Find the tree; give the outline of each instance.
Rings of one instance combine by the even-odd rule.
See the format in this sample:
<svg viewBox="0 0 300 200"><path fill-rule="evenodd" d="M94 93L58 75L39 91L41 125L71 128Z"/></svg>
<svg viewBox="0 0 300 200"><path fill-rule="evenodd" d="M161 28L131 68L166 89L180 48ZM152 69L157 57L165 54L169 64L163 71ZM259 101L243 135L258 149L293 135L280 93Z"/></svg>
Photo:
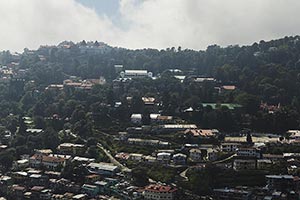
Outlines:
<svg viewBox="0 0 300 200"><path fill-rule="evenodd" d="M247 133L246 142L249 144L253 144L252 137L250 133Z"/></svg>

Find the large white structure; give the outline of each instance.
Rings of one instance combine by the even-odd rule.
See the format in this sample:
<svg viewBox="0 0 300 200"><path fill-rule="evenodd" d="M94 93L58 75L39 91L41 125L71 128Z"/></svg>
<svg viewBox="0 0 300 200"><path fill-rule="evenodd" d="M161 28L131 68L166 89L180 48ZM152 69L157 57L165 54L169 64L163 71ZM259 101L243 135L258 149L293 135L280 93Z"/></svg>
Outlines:
<svg viewBox="0 0 300 200"><path fill-rule="evenodd" d="M110 163L90 163L87 167L88 170L92 173L98 174L101 175L106 175L111 176L116 174L119 170L120 169L116 166Z"/></svg>
<svg viewBox="0 0 300 200"><path fill-rule="evenodd" d="M146 77L152 78L153 75L152 72L148 72L147 70L124 70L126 71L122 71L120 74L121 78L148 78Z"/></svg>

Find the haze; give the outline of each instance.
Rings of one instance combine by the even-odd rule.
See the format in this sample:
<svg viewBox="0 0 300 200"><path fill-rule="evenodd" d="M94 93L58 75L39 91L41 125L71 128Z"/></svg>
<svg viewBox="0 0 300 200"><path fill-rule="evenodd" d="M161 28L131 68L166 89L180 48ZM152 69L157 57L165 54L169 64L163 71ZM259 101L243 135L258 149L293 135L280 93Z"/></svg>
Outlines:
<svg viewBox="0 0 300 200"><path fill-rule="evenodd" d="M84 39L102 41L114 46L119 46L129 48L163 48L175 46L182 46L183 48L204 49L211 44L227 45L242 44L249 44L263 39L267 40L285 36L299 34L300 28L299 13L300 1L294 0L228 0L224 1L218 0L124 0L106 1L61 0L57 1L51 0L28 0L24 1L14 0L0 0L0 50L22 51L25 47L32 48L37 48L42 44L56 44L64 40L80 41Z"/></svg>

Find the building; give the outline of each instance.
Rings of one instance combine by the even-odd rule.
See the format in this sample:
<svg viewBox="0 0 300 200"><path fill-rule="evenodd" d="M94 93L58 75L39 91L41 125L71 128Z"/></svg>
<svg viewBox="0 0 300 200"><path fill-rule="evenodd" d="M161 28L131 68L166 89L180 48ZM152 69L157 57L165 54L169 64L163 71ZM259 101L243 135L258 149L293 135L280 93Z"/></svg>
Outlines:
<svg viewBox="0 0 300 200"><path fill-rule="evenodd" d="M29 160L27 159L20 159L22 160L18 160L14 162L14 167L17 169L24 169L28 167L29 165Z"/></svg>
<svg viewBox="0 0 300 200"><path fill-rule="evenodd" d="M241 145L240 143L221 143L221 150L224 152L236 152L237 150Z"/></svg>
<svg viewBox="0 0 300 200"><path fill-rule="evenodd" d="M64 154L79 155L84 153L85 151L85 146L82 144L65 143L61 143L63 144L60 144L57 148L60 153Z"/></svg>
<svg viewBox="0 0 300 200"><path fill-rule="evenodd" d="M201 161L202 159L202 153L200 149L196 148L193 148L189 150L189 156L192 161L197 162Z"/></svg>
<svg viewBox="0 0 300 200"><path fill-rule="evenodd" d="M218 130L214 129L188 129L184 131L184 132L185 135L189 135L195 137L204 137L202 138L211 137L215 137L219 132Z"/></svg>
<svg viewBox="0 0 300 200"><path fill-rule="evenodd" d="M226 189L214 189L213 191L214 195L214 199L219 200L249 200L250 198L251 193L249 191L241 189L230 189L224 188Z"/></svg>
<svg viewBox="0 0 300 200"><path fill-rule="evenodd" d="M130 144L140 145L155 146L162 146L164 147L169 145L169 143L168 142L164 142L159 140L143 139L139 138L128 138L127 142Z"/></svg>
<svg viewBox="0 0 300 200"><path fill-rule="evenodd" d="M146 200L160 200L164 199L171 200L175 199L177 190L176 188L169 186L160 185L156 185L152 184L154 185L149 185L144 188L143 191L143 195Z"/></svg>
<svg viewBox="0 0 300 200"><path fill-rule="evenodd" d="M165 124L160 126L161 132L171 132L184 131L188 129L197 129L197 126L194 124Z"/></svg>
<svg viewBox="0 0 300 200"><path fill-rule="evenodd" d="M87 195L94 197L92 196L96 196L99 192L99 187L95 185L85 184L81 187L81 191L86 194L89 194Z"/></svg>
<svg viewBox="0 0 300 200"><path fill-rule="evenodd" d="M207 154L206 159L210 161L214 161L218 159L218 155L219 151L217 149L211 148L209 148L205 151L207 151Z"/></svg>
<svg viewBox="0 0 300 200"><path fill-rule="evenodd" d="M257 162L257 169L263 169L261 170L266 169L270 169L272 167L273 163L271 160L267 159L258 159Z"/></svg>
<svg viewBox="0 0 300 200"><path fill-rule="evenodd" d="M171 153L163 152L159 153L157 155L157 161L164 164L168 164L170 162L171 158Z"/></svg>
<svg viewBox="0 0 300 200"><path fill-rule="evenodd" d="M103 163L90 163L87 167L88 170L92 173L93 173L101 175L113 176L114 175L118 172L119 172L119 168L116 166L110 163L105 163L101 162Z"/></svg>
<svg viewBox="0 0 300 200"><path fill-rule="evenodd" d="M130 154L129 155L129 159L135 161L142 161L143 157L143 154L132 153Z"/></svg>
<svg viewBox="0 0 300 200"><path fill-rule="evenodd" d="M174 155L173 156L173 163L176 165L185 165L186 163L187 156L185 154L179 153Z"/></svg>
<svg viewBox="0 0 300 200"><path fill-rule="evenodd" d="M47 156L46 155L34 154L29 160L29 165L34 168L38 168L42 166L46 167L46 168L51 170L55 170L60 166L65 166L66 160L66 158L58 156L51 155Z"/></svg>
<svg viewBox="0 0 300 200"><path fill-rule="evenodd" d="M131 123L136 124L142 124L142 114L132 114L131 117Z"/></svg>
<svg viewBox="0 0 300 200"><path fill-rule="evenodd" d="M286 190L299 190L299 187L300 179L298 176L286 175L266 175L267 185L267 186L269 189L281 191Z"/></svg>
<svg viewBox="0 0 300 200"><path fill-rule="evenodd" d="M238 156L249 157L253 157L260 158L261 156L260 150L256 148L251 147L245 148L247 147L239 147L237 150L237 154Z"/></svg>
<svg viewBox="0 0 300 200"><path fill-rule="evenodd" d="M123 78L135 79L136 78L152 78L153 74L152 72L148 72L147 70L125 70L120 73L120 77Z"/></svg>
<svg viewBox="0 0 300 200"><path fill-rule="evenodd" d="M251 170L256 169L256 160L252 159L235 159L233 162L233 169L237 171L244 170Z"/></svg>

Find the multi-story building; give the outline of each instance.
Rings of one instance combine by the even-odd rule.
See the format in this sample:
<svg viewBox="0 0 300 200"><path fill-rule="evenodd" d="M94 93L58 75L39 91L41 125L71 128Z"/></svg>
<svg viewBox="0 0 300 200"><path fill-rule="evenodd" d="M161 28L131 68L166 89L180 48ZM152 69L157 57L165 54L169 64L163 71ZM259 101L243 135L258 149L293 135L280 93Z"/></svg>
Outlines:
<svg viewBox="0 0 300 200"><path fill-rule="evenodd" d="M84 153L85 151L85 146L82 144L65 143L61 143L63 144L60 144L57 148L59 152L63 154L80 155Z"/></svg>
<svg viewBox="0 0 300 200"><path fill-rule="evenodd" d="M237 154L238 156L249 157L253 157L260 158L261 156L260 150L256 148L252 147L247 147L249 148L243 147L239 147L237 150Z"/></svg>
<svg viewBox="0 0 300 200"><path fill-rule="evenodd" d="M156 185L152 184L154 185L149 185L145 187L143 191L143 195L146 200L160 200L164 199L167 200L171 200L175 199L177 190L176 188L169 186L160 185Z"/></svg>
<svg viewBox="0 0 300 200"><path fill-rule="evenodd" d="M192 161L198 162L202 160L202 155L201 150L197 148L192 148L194 149L190 149L189 152L190 153L189 156Z"/></svg>
<svg viewBox="0 0 300 200"><path fill-rule="evenodd" d="M221 150L224 152L236 152L237 150L241 145L240 143L222 143L221 146Z"/></svg>
<svg viewBox="0 0 300 200"><path fill-rule="evenodd" d="M256 169L256 160L254 159L235 159L233 163L233 169L237 171L242 170L251 170Z"/></svg>

